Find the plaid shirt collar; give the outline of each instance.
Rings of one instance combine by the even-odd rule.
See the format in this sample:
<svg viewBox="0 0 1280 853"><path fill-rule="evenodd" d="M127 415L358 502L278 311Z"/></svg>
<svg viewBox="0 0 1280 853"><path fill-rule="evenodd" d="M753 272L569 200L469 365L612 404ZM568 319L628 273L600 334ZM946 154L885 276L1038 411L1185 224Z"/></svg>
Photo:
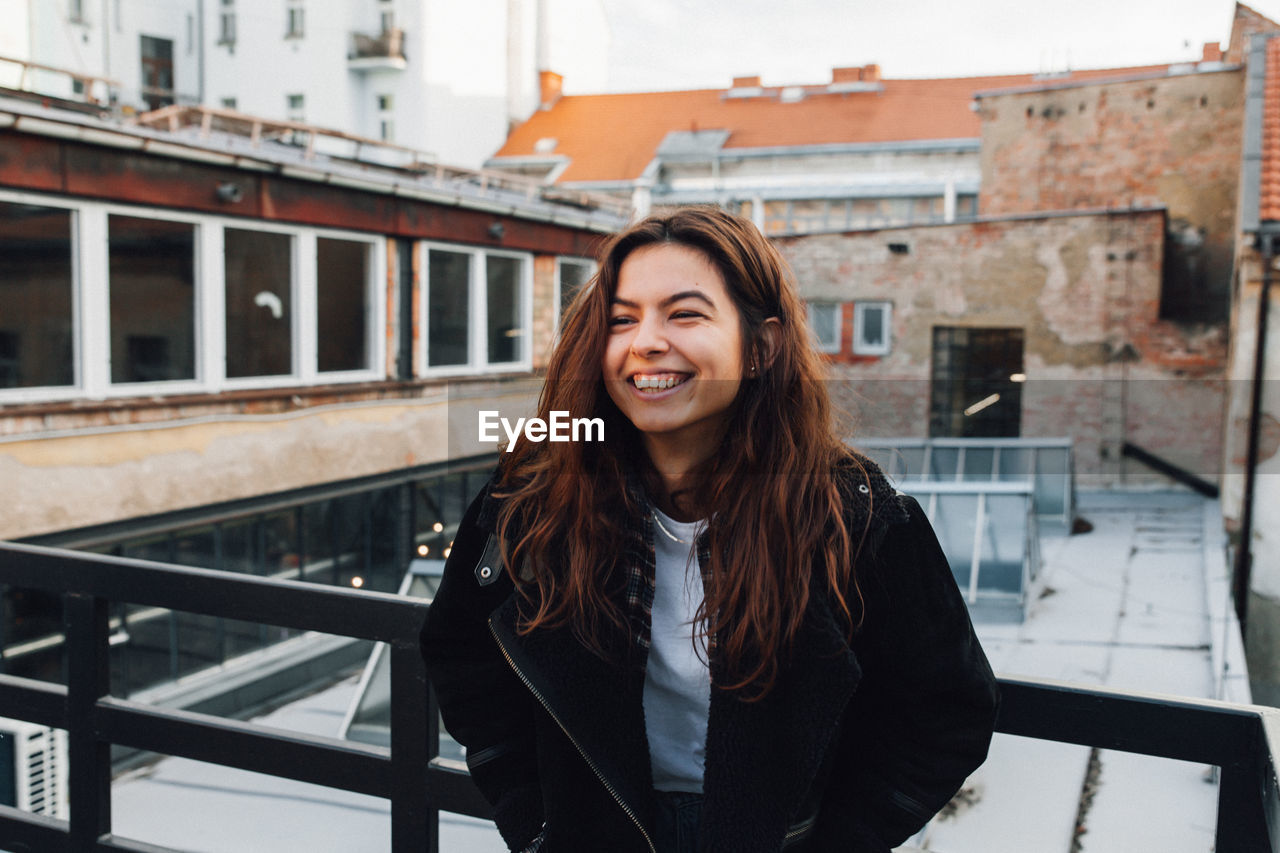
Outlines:
<svg viewBox="0 0 1280 853"><path fill-rule="evenodd" d="M651 644L651 626L656 574L655 549L656 526L652 503L645 492L638 473L630 471L627 477L626 488L630 505L638 510L629 514L625 525L621 553L623 570L625 578L624 601L631 628L631 642L644 661ZM699 567L705 583L710 567L709 531L704 527L699 533L695 543ZM709 649L714 649L714 637L708 643Z"/></svg>

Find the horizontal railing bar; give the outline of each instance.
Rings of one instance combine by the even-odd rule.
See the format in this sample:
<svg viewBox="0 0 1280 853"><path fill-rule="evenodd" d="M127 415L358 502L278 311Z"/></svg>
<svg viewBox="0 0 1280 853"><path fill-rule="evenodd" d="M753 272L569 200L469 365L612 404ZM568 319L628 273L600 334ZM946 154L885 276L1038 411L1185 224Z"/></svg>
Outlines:
<svg viewBox="0 0 1280 853"><path fill-rule="evenodd" d="M4 542L0 546L0 583L55 592L73 591L113 601L156 606L176 610L298 629L386 642L410 642L425 617L427 603L387 593L351 590L321 584L263 578L244 574Z"/></svg>
<svg viewBox="0 0 1280 853"><path fill-rule="evenodd" d="M1259 707L1155 694L1147 694L1039 680L1000 678L1001 704L995 730L1009 734L1221 766L1246 765L1257 758L1254 749L1264 716L1280 712Z"/></svg>
<svg viewBox="0 0 1280 853"><path fill-rule="evenodd" d="M0 805L0 836L4 841L4 849L10 853L43 853L43 851L60 850L66 847L68 835L68 821L24 811L13 807Z"/></svg>
<svg viewBox="0 0 1280 853"><path fill-rule="evenodd" d="M96 704L96 727L99 738L110 743L177 756L383 798L390 798L390 752L386 748L332 738L301 733L187 711L165 710L126 700L106 698Z"/></svg>
<svg viewBox="0 0 1280 853"><path fill-rule="evenodd" d="M0 674L0 707L5 709L5 716L60 729L67 729L66 686L17 676Z"/></svg>
<svg viewBox="0 0 1280 853"><path fill-rule="evenodd" d="M936 493L942 495L958 494L963 495L992 494L1033 495L1034 486L1030 481L1032 475L1027 475L1026 480L1019 481L993 480L967 480L955 481L919 480L905 476L900 482L902 489L912 494L925 494Z"/></svg>
<svg viewBox="0 0 1280 853"><path fill-rule="evenodd" d="M436 758L430 763L428 773L428 788L433 806L441 810L483 819L493 820L493 808L472 782L464 763L461 767L449 766L448 759Z"/></svg>
<svg viewBox="0 0 1280 853"><path fill-rule="evenodd" d="M136 840L117 836L112 833L99 838L95 846L97 851L109 851L113 853L184 853L179 849L166 847Z"/></svg>

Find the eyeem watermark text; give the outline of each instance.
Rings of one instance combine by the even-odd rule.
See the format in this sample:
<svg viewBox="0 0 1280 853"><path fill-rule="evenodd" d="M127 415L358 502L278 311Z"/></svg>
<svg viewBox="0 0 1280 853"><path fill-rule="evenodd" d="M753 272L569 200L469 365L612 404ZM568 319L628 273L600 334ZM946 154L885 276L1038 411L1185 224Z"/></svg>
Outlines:
<svg viewBox="0 0 1280 853"><path fill-rule="evenodd" d="M533 442L604 441L604 422L602 418L570 418L567 411L551 410L549 421L538 418L517 418L514 425L495 410L481 410L478 414L478 441L484 443L495 443L500 441L499 426L505 434L508 441L506 452L510 451L520 437Z"/></svg>

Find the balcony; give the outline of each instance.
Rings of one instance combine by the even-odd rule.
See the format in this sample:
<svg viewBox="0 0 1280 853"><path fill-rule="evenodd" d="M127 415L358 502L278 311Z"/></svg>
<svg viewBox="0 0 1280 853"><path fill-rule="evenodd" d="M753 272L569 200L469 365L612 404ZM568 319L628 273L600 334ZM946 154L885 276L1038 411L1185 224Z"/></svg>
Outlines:
<svg viewBox="0 0 1280 853"><path fill-rule="evenodd" d="M484 818L490 811L459 764L438 757L439 732L433 721L437 719L415 640L428 603L422 600L32 546L0 545L0 582L62 597L68 667L66 686L0 675L0 715L68 731L70 814L69 820L0 806L0 848L8 850L163 851L112 833L110 745L121 745L389 799L392 851L438 851L440 810ZM165 710L113 697L110 688L108 602L125 602L385 642L390 669L390 747L383 747L282 730L190 712ZM1215 841L1217 853L1280 853L1280 794L1275 766L1280 750L1280 709L1098 689L1027 679L1002 679L1003 702L996 729L1006 734L1214 765L1220 776Z"/></svg>
<svg viewBox="0 0 1280 853"><path fill-rule="evenodd" d="M352 33L348 55L348 66L350 70L359 72L389 70L403 70L408 66L404 50L404 30L397 28L392 28L375 35L360 33Z"/></svg>

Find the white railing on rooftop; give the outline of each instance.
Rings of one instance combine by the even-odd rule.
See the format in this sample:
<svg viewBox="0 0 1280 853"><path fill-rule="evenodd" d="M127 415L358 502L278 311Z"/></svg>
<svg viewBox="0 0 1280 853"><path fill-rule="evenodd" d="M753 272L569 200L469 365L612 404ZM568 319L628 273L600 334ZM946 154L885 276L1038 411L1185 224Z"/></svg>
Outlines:
<svg viewBox="0 0 1280 853"><path fill-rule="evenodd" d="M1071 438L904 438L858 438L850 443L882 467L887 475L910 493L915 482L1027 482L1032 483L1036 516L1044 530L1066 533L1070 531L1075 509L1074 469Z"/></svg>

